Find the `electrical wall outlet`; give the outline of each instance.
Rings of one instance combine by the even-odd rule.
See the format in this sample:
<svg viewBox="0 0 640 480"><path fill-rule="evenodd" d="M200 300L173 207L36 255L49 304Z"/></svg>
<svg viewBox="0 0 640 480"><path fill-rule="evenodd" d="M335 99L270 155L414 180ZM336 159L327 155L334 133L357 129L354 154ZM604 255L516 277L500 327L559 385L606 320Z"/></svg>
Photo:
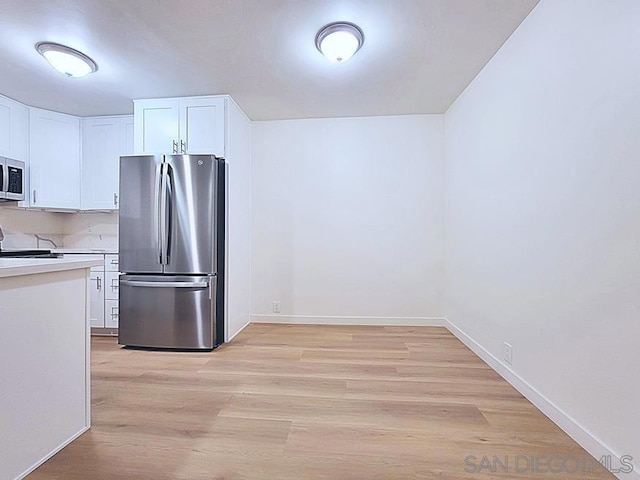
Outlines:
<svg viewBox="0 0 640 480"><path fill-rule="evenodd" d="M512 362L513 348L511 344L504 342L503 355L504 361L511 366Z"/></svg>
<svg viewBox="0 0 640 480"><path fill-rule="evenodd" d="M273 313L280 313L281 311L281 306L280 301L273 301L272 304L272 309Z"/></svg>

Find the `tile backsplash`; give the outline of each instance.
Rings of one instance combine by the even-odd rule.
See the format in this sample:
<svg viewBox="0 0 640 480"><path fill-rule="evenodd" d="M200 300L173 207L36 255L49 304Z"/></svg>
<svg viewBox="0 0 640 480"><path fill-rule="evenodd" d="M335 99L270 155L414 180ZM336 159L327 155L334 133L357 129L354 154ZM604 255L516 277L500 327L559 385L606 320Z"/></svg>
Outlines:
<svg viewBox="0 0 640 480"><path fill-rule="evenodd" d="M96 213L87 213L65 214L65 225L63 242L63 246L69 248L98 248L117 249L118 245L118 217L117 213Z"/></svg>
<svg viewBox="0 0 640 480"><path fill-rule="evenodd" d="M54 248L96 248L117 249L117 228L118 218L117 213L58 213L29 210L13 207L1 206L0 211L0 223L5 234L5 239L2 243L2 249L41 248L45 249Z"/></svg>

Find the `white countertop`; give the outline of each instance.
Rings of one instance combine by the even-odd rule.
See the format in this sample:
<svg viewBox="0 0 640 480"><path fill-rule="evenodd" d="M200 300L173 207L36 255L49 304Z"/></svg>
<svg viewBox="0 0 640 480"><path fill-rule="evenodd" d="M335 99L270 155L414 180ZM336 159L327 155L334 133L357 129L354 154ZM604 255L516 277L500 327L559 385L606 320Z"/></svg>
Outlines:
<svg viewBox="0 0 640 480"><path fill-rule="evenodd" d="M0 258L0 278L8 277L52 272L86 268L102 265L103 262L99 260L83 259L75 259L67 257L65 258L42 259L28 258Z"/></svg>
<svg viewBox="0 0 640 480"><path fill-rule="evenodd" d="M54 253L69 254L118 254L118 249L100 248L55 248L50 250Z"/></svg>

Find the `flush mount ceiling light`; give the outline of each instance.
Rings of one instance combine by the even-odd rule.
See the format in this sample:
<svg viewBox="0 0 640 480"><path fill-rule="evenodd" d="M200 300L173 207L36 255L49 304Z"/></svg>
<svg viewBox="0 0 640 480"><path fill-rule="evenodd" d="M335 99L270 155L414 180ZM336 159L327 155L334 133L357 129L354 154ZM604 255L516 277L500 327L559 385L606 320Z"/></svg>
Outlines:
<svg viewBox="0 0 640 480"><path fill-rule="evenodd" d="M83 77L98 70L97 64L89 57L81 52L67 46L50 42L40 42L35 45L36 50L46 59L53 68L69 77L78 78Z"/></svg>
<svg viewBox="0 0 640 480"><path fill-rule="evenodd" d="M347 22L336 22L324 26L318 33L315 40L316 47L320 52L332 62L341 63L346 61L352 57L362 46L364 41L364 35L361 29L357 25Z"/></svg>

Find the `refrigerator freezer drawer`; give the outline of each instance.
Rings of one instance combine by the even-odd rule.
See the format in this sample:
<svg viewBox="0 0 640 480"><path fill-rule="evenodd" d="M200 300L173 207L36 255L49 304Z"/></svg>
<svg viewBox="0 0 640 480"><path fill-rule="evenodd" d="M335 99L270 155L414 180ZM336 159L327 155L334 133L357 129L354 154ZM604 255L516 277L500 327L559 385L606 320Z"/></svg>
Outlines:
<svg viewBox="0 0 640 480"><path fill-rule="evenodd" d="M215 311L216 283L216 276L167 276L145 275L122 275L120 279L119 298L119 343L123 345L149 347L183 349L213 349L216 345L216 315Z"/></svg>

